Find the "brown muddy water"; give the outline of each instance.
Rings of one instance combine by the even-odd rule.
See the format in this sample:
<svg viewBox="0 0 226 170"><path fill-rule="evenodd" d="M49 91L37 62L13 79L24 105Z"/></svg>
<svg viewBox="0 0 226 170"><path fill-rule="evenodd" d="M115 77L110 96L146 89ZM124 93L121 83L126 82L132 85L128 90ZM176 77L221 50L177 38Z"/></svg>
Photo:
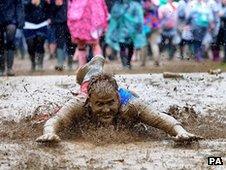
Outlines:
<svg viewBox="0 0 226 170"><path fill-rule="evenodd" d="M204 137L202 141L190 143L175 143L170 137L160 130L141 124L137 124L130 128L127 128L122 125L116 129L114 127L104 128L98 127L86 121L82 121L61 132L60 134L62 141L58 144L36 144L35 139L42 134L42 128L45 120L54 115L59 108L68 100L73 97L73 95L78 89L73 76L26 77L4 78L0 79L0 169L4 170L9 169L122 169L226 169L226 74L215 75L204 74L184 74L184 79L164 79L161 74L131 75L116 76L120 85L135 91L150 104L155 108L172 116L179 120L188 131ZM215 167L207 164L208 156L216 156L222 158L224 165Z"/></svg>

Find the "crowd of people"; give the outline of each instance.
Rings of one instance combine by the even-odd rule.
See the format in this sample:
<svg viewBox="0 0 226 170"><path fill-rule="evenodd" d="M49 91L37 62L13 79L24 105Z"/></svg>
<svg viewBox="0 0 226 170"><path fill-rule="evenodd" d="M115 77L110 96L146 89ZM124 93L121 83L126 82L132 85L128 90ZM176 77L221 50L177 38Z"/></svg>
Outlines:
<svg viewBox="0 0 226 170"><path fill-rule="evenodd" d="M43 64L46 51L44 47L48 44L49 59L56 59L56 64L55 69L62 72L65 68L64 65L66 59L68 68L72 70L73 60L78 61L78 67L82 66L90 60L93 56L100 55L113 59L118 55L121 61L123 68L132 69L131 60L135 51L140 51L141 66L145 66L147 56L152 56L154 65L159 67L161 59L161 54L167 49L169 61L173 59L177 50L181 59L189 57L199 62L206 58L210 58L214 61L219 61L226 62L226 20L226 0L81 0L2 0L0 3L0 76L14 76L13 66L15 51L19 51L23 59L27 50L31 63L31 71L38 71L43 70ZM221 49L223 49L223 56L221 57Z"/></svg>

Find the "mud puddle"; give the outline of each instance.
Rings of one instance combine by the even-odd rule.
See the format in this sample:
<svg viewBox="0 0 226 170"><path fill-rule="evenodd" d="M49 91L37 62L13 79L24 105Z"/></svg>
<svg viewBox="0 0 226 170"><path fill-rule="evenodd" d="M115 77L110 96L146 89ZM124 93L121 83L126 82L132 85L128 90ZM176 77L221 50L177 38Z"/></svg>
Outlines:
<svg viewBox="0 0 226 170"><path fill-rule="evenodd" d="M77 126L72 126L71 129L61 132L62 142L57 145L41 145L36 143L35 139L42 134L42 127L46 119L54 115L58 109L62 107L73 95L79 87L75 83L75 78L71 76L24 77L6 78L0 80L0 100L0 170L15 169L79 169L169 169L216 169L207 165L207 157L212 156L222 157L224 166L218 166L217 169L226 169L226 91L226 73L216 76L203 73L199 74L183 74L185 79L164 79L162 74L128 75L123 75L116 76L120 86L127 88L136 92L154 108L162 112L169 114L179 120L187 130L205 138L204 140L189 145L177 144L172 141L165 133L161 131L143 124L136 124L130 129L124 127L117 129L113 127L106 128L96 128L95 126L88 124Z"/></svg>
<svg viewBox="0 0 226 170"><path fill-rule="evenodd" d="M181 107L174 105L169 107L168 114L173 116L181 122L185 128L194 133L203 136L205 140L188 144L181 144L175 143L163 132L159 130L140 123L135 125L130 129L122 125L117 128L113 127L106 128L98 127L91 123L87 124L84 120L79 126L73 125L68 129L60 133L63 142L56 144L36 144L35 139L42 134L42 129L44 121L40 123L40 119L43 119L43 115L29 117L22 120L18 123L11 121L3 121L0 130L0 135L1 139L0 146L0 169L63 169L67 168L72 169L120 169L124 168L133 169L153 169L157 168L170 169L174 169L207 168L207 157L212 155L222 157L225 162L226 155L226 125L220 120L212 116L202 116L198 115L192 106L187 106Z"/></svg>

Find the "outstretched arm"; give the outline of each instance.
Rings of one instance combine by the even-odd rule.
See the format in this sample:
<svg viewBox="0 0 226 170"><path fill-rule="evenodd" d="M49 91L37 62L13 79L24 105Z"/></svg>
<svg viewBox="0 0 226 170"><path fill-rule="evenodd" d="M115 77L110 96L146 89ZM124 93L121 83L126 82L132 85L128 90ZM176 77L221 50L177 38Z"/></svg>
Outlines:
<svg viewBox="0 0 226 170"><path fill-rule="evenodd" d="M39 142L56 142L60 141L60 137L57 134L60 129L67 127L71 124L72 121L82 116L85 112L84 106L86 98L86 97L82 95L79 95L72 99L67 103L59 110L55 116L51 118L46 122L44 126L43 135L37 138L36 141Z"/></svg>
<svg viewBox="0 0 226 170"><path fill-rule="evenodd" d="M155 127L164 131L172 136L173 136L174 139L178 141L187 141L200 139L200 137L198 137L188 132L182 127L181 123L171 116L157 111L152 109L148 104L138 98L133 100L129 103L127 112L130 112L130 117L133 116L138 119L139 119L143 122L151 126ZM131 114L132 112L132 116Z"/></svg>

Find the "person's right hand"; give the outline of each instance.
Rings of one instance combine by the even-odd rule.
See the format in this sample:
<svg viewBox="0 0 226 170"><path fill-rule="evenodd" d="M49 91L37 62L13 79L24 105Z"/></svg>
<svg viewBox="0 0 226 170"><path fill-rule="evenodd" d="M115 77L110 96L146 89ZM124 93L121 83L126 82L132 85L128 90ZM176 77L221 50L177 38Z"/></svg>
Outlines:
<svg viewBox="0 0 226 170"><path fill-rule="evenodd" d="M37 142L43 143L48 142L52 142L57 143L55 142L60 142L60 137L57 135L52 133L49 133L45 134L37 138L36 141Z"/></svg>
<svg viewBox="0 0 226 170"><path fill-rule="evenodd" d="M31 3L36 6L38 6L40 4L41 0L32 0Z"/></svg>

